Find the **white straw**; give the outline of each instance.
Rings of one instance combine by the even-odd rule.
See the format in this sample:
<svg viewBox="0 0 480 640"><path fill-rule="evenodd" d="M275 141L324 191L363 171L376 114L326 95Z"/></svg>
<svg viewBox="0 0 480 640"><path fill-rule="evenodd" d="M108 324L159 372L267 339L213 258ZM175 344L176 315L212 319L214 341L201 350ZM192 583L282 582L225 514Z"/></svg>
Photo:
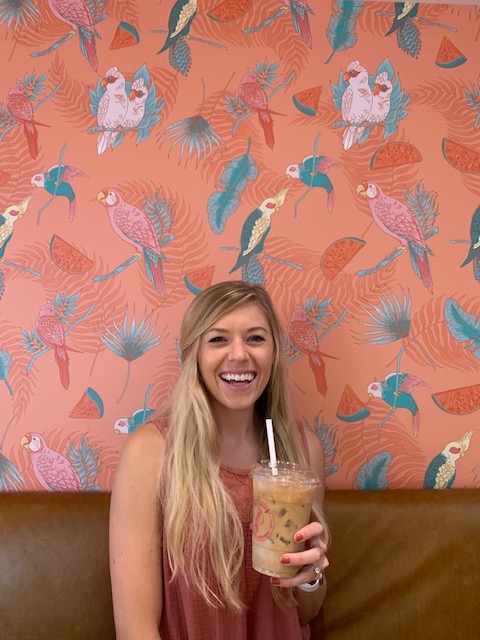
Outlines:
<svg viewBox="0 0 480 640"><path fill-rule="evenodd" d="M270 462L272 471L272 475L278 475L277 462L273 430L272 419L266 419L266 425L268 446L269 450Z"/></svg>

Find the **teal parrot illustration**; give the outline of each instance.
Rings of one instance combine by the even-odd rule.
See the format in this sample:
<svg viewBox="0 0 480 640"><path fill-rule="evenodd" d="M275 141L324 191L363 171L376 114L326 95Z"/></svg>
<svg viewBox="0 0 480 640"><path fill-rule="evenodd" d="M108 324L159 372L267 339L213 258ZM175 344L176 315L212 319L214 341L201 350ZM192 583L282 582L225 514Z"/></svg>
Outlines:
<svg viewBox="0 0 480 640"><path fill-rule="evenodd" d="M115 421L113 428L115 433L129 435L136 431L141 426L146 423L151 416L155 413L155 409L139 409L133 413L129 418L120 418Z"/></svg>
<svg viewBox="0 0 480 640"><path fill-rule="evenodd" d="M309 156L303 160L301 164L291 164L286 170L286 175L292 178L301 180L309 189L314 188L320 188L325 190L327 194L327 209L330 214L334 208L335 194L333 185L327 174L328 170L333 167L343 167L343 164L333 159L326 156L316 155L318 156Z"/></svg>
<svg viewBox="0 0 480 640"><path fill-rule="evenodd" d="M417 59L421 49L421 41L420 34L414 19L417 15L418 11L418 3L412 2L395 2L395 16L392 25L385 35L388 36L395 32L397 36L397 43L402 50L413 57Z"/></svg>
<svg viewBox="0 0 480 640"><path fill-rule="evenodd" d="M26 211L31 198L31 195L21 201L18 205L9 205L6 209L0 216L0 258L1 260L4 256L7 244L9 243L13 235L14 227L14 223L22 217Z"/></svg>
<svg viewBox="0 0 480 640"><path fill-rule="evenodd" d="M262 251L264 243L271 226L271 215L278 211L280 207L284 204L288 189L282 189L276 196L265 199L260 206L249 214L242 228L241 237L241 247L240 254L235 265L228 273L232 273L242 267L247 268L249 262L253 255L258 254Z"/></svg>
<svg viewBox="0 0 480 640"><path fill-rule="evenodd" d="M433 458L427 468L424 479L424 489L448 489L452 487L456 476L456 462L464 456L469 447L471 438L475 430L466 432L458 441L449 442L439 454Z"/></svg>
<svg viewBox="0 0 480 640"><path fill-rule="evenodd" d="M412 431L415 439L418 435L421 421L419 409L415 400L411 392L418 386L429 386L426 382L411 374L394 372L386 376L385 380L381 382L373 382L369 384L367 390L369 397L374 398L381 398L393 409L403 408L408 410L412 415Z"/></svg>
<svg viewBox="0 0 480 640"><path fill-rule="evenodd" d="M39 187L43 188L51 195L52 199L58 196L66 197L69 202L69 220L73 221L76 210L76 199L74 191L70 183L75 177L87 177L85 173L75 167L64 165L55 165L49 169L48 173L36 174L31 178L31 185L35 187Z"/></svg>
<svg viewBox="0 0 480 640"><path fill-rule="evenodd" d="M473 264L473 270L475 279L480 283L480 205L476 210L472 218L470 228L470 246L468 254L465 260L460 266L463 267L472 262Z"/></svg>
<svg viewBox="0 0 480 640"><path fill-rule="evenodd" d="M188 33L197 12L197 0L177 0L172 9L169 16L168 33L165 43L161 49L156 53L159 54L168 49L169 51L169 61L172 67L178 70L186 77L190 69L192 60L190 49L186 41L185 37Z"/></svg>

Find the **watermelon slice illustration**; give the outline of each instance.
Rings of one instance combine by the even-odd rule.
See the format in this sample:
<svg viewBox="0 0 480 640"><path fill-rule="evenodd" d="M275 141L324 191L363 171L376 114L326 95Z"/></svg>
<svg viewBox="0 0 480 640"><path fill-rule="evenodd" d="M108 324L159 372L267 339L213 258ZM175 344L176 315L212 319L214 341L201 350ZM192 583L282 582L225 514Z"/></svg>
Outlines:
<svg viewBox="0 0 480 640"><path fill-rule="evenodd" d="M98 393L94 389L89 387L86 390L78 402L69 414L69 418L97 419L102 418L104 411L104 406L103 401Z"/></svg>
<svg viewBox="0 0 480 640"><path fill-rule="evenodd" d="M353 390L350 385L346 384L338 405L336 414L339 420L350 423L361 421L370 415L370 411L362 401L361 401Z"/></svg>
<svg viewBox="0 0 480 640"><path fill-rule="evenodd" d="M184 276L185 283L190 292L197 295L212 284L213 277L215 270L215 266L207 266L207 267L191 271Z"/></svg>
<svg viewBox="0 0 480 640"><path fill-rule="evenodd" d="M465 173L480 173L480 153L470 148L464 146L454 141L444 138L442 142L442 151L447 161L456 169Z"/></svg>
<svg viewBox="0 0 480 640"><path fill-rule="evenodd" d="M365 241L361 239L353 237L346 237L335 241L328 246L322 257L320 264L322 271L327 279L331 280L339 274L343 269L365 245Z"/></svg>
<svg viewBox="0 0 480 640"><path fill-rule="evenodd" d="M463 64L468 60L460 50L456 48L448 37L444 36L441 42L435 62L436 65L443 68L454 68Z"/></svg>
<svg viewBox="0 0 480 640"><path fill-rule="evenodd" d="M221 22L228 22L240 19L248 11L252 4L252 0L225 0L212 8L207 14L213 20Z"/></svg>
<svg viewBox="0 0 480 640"><path fill-rule="evenodd" d="M108 50L113 50L132 46L138 44L140 40L140 35L135 27L127 22L121 21L118 25Z"/></svg>
<svg viewBox="0 0 480 640"><path fill-rule="evenodd" d="M451 414L460 415L466 415L474 412L480 409L480 384L458 388L432 394L433 401L444 411Z"/></svg>
<svg viewBox="0 0 480 640"><path fill-rule="evenodd" d="M405 142L394 142L382 146L376 151L372 157L370 164L370 169L380 169L394 167L419 162L422 160L422 156L416 147L409 143Z"/></svg>
<svg viewBox="0 0 480 640"><path fill-rule="evenodd" d="M319 101L322 91L322 86L316 86L309 89L301 91L293 95L292 98L295 105L303 114L310 116L315 116L317 112Z"/></svg>
<svg viewBox="0 0 480 640"><path fill-rule="evenodd" d="M94 262L73 246L57 235L53 235L50 244L50 254L57 267L70 274L83 274L94 266Z"/></svg>

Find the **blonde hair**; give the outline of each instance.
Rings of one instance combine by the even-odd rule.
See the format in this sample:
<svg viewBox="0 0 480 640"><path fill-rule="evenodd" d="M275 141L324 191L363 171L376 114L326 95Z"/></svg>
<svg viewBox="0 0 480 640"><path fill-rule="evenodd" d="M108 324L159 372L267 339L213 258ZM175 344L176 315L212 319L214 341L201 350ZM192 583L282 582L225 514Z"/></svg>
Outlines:
<svg viewBox="0 0 480 640"><path fill-rule="evenodd" d="M187 310L182 323L180 337L182 368L170 404L164 463L160 475L160 497L168 559L172 572L172 580L179 572L185 575L192 588L198 591L209 605L225 604L235 611L244 609L241 592L241 570L244 552L244 536L240 518L232 500L219 476L220 454L218 435L208 397L199 372L197 358L202 335L221 318L243 305L253 302L263 311L269 323L274 343L274 360L270 379L264 392L255 405L262 458L269 457L263 425L267 416L273 419L278 459L306 464L306 452L291 412L281 361L283 333L271 300L264 288L239 281L230 281L214 285L197 296ZM281 606L293 601L292 592L273 588L275 599Z"/></svg>

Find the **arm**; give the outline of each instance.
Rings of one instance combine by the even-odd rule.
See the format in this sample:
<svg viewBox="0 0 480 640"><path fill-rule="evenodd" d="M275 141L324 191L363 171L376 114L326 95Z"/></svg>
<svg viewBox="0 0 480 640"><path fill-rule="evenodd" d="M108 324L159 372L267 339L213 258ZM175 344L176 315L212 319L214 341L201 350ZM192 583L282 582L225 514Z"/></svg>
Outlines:
<svg viewBox="0 0 480 640"><path fill-rule="evenodd" d="M329 565L326 556L326 546L322 541L320 537L323 531L322 525L318 522L312 522L297 532L296 536L302 536L306 543L306 550L298 553L286 554L282 557L290 560L289 564L303 567L295 577L278 579L274 584L284 587L293 587L315 580L314 572L310 564L317 566L323 571ZM327 585L325 575L322 583L318 589L312 592L305 592L295 588L295 597L298 603L298 613L301 624L306 624L316 616L319 612L326 594ZM323 502L325 483L325 465L323 448L319 439L312 431L306 430L306 436L309 452L310 466L322 480L322 485L317 489L316 502L319 509L323 509Z"/></svg>
<svg viewBox="0 0 480 640"><path fill-rule="evenodd" d="M163 458L164 448L163 438L154 424L149 423L129 436L123 449L112 492L110 512L110 565L115 623L118 640L160 640L159 629L162 607L162 558L161 539L157 497L158 475Z"/></svg>

